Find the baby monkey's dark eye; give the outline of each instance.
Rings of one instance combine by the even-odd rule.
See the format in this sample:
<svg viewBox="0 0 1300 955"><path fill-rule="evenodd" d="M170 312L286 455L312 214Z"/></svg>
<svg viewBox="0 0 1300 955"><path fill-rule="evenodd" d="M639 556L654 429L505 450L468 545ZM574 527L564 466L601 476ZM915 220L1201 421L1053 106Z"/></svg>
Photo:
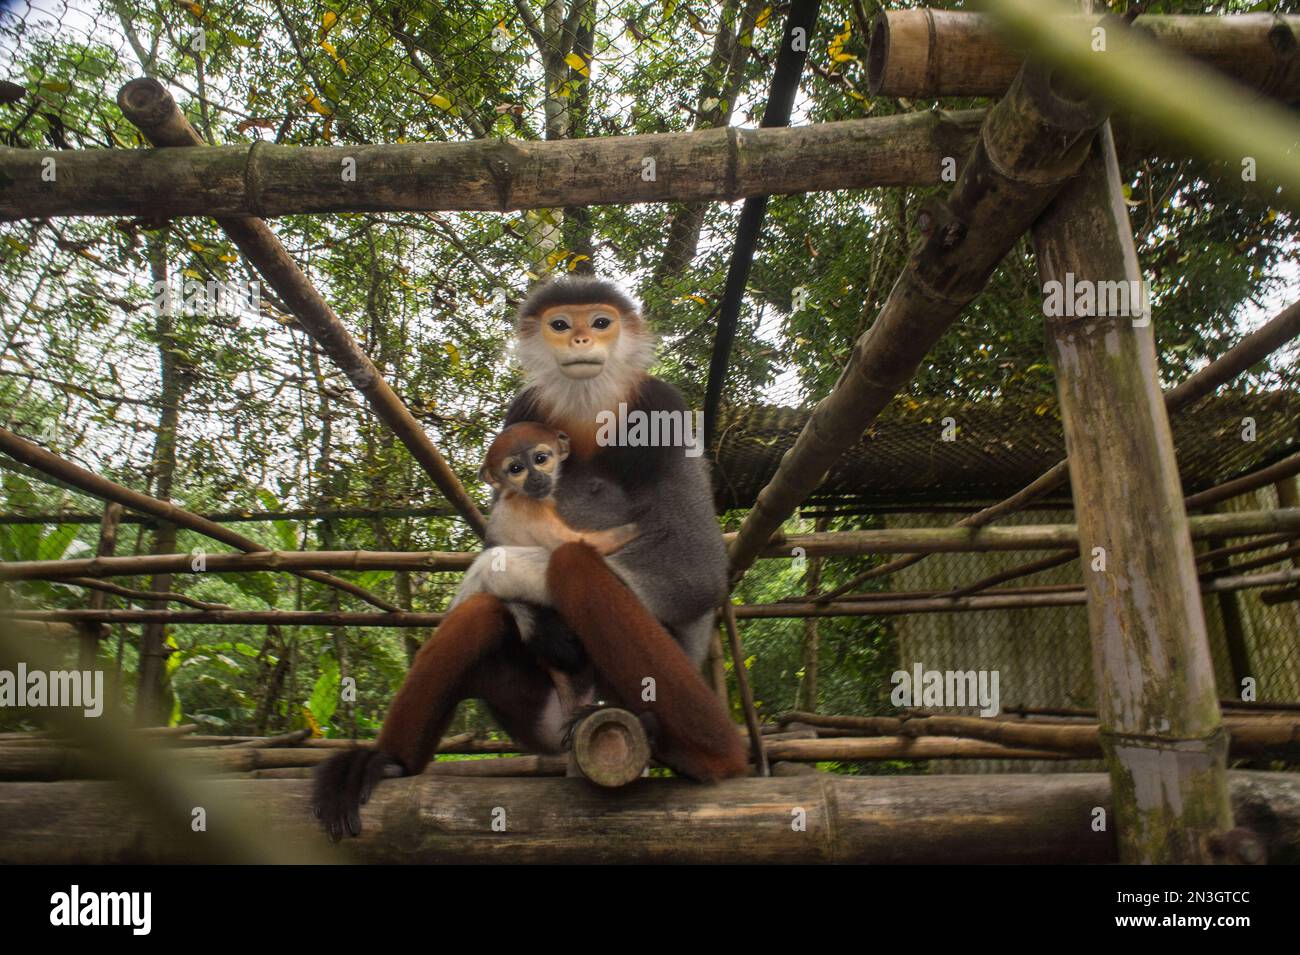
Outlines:
<svg viewBox="0 0 1300 955"><path fill-rule="evenodd" d="M540 452L535 455L534 461L536 465L541 465L545 463L549 456L547 453Z"/></svg>
<svg viewBox="0 0 1300 955"><path fill-rule="evenodd" d="M516 462L511 464L508 469L510 474L516 474L520 473L525 469L522 465Z"/></svg>

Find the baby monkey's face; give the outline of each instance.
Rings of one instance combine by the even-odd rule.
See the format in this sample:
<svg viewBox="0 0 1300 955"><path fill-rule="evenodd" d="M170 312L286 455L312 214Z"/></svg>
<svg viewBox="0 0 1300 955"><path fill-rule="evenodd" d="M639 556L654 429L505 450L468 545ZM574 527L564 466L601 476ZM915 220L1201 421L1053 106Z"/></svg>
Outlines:
<svg viewBox="0 0 1300 955"><path fill-rule="evenodd" d="M483 477L498 491L510 490L538 499L545 499L553 495L560 472L560 463L569 454L569 442L564 432L554 432L532 423L514 425L501 434L493 443L483 470Z"/></svg>
<svg viewBox="0 0 1300 955"><path fill-rule="evenodd" d="M505 480L513 488L531 497L542 499L552 495L559 470L559 459L555 449L546 443L523 447L506 459L502 468Z"/></svg>

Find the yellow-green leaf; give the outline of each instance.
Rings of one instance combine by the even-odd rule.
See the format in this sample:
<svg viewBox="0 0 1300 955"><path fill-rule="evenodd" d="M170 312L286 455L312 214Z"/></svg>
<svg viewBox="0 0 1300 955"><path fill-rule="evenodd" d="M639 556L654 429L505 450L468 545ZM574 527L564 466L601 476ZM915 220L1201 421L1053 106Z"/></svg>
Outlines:
<svg viewBox="0 0 1300 955"><path fill-rule="evenodd" d="M589 62L576 52L570 52L565 58L565 62L574 70L585 76L590 76Z"/></svg>
<svg viewBox="0 0 1300 955"><path fill-rule="evenodd" d="M329 117L333 115L333 111L327 106L312 92L312 91L308 90L303 93L304 102L322 116Z"/></svg>

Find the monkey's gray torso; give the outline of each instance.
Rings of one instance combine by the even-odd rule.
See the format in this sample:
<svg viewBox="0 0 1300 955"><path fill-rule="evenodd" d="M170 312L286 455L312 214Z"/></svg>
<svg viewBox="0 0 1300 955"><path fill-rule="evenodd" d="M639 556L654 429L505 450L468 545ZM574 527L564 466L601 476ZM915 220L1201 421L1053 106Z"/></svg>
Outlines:
<svg viewBox="0 0 1300 955"><path fill-rule="evenodd" d="M683 446L612 446L599 448L587 458L573 453L565 462L555 497L560 516L576 530L599 530L631 522L638 524L639 536L606 560L696 662L703 660L710 637L713 613L727 594L727 558L715 515L707 461L703 456L688 457ZM636 397L628 399L629 411L669 411L684 415L690 413L677 390L667 383L647 376ZM517 398L507 415L507 424L533 419L559 429L563 423L549 420L527 391Z"/></svg>

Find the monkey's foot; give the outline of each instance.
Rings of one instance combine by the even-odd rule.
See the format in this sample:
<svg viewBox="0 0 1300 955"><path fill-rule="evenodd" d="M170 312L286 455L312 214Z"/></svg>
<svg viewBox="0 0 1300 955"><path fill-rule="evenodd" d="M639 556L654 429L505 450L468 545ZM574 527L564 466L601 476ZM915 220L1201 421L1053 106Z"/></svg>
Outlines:
<svg viewBox="0 0 1300 955"><path fill-rule="evenodd" d="M315 773L313 791L313 810L331 841L337 842L345 835L358 836L362 830L360 809L369 799L375 786L384 779L405 776L405 770L397 760L387 754L372 748L359 748L340 753L318 766Z"/></svg>

